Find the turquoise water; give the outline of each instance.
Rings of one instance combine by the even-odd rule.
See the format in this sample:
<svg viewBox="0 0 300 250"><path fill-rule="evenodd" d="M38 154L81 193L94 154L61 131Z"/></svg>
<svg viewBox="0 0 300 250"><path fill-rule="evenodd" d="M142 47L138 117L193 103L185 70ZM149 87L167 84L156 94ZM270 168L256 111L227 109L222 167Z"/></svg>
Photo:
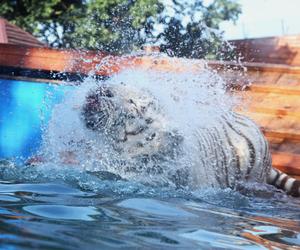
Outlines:
<svg viewBox="0 0 300 250"><path fill-rule="evenodd" d="M41 145L43 130L51 117L52 108L63 100L64 94L72 87L68 86L57 86L53 84L48 84L44 82L36 82L20 80L9 80L0 78L0 159L5 158L13 158L18 157L18 161L22 162L23 159L34 155Z"/></svg>
<svg viewBox="0 0 300 250"><path fill-rule="evenodd" d="M0 197L0 249L108 249L112 248L137 249L256 249L267 249L274 246L280 249L300 249L300 203L298 199L291 198L279 193L270 192L267 196L245 195L229 190L196 190L192 191L150 187L136 183L109 179L72 169L55 168L41 171L32 167L16 167L5 164L1 168Z"/></svg>

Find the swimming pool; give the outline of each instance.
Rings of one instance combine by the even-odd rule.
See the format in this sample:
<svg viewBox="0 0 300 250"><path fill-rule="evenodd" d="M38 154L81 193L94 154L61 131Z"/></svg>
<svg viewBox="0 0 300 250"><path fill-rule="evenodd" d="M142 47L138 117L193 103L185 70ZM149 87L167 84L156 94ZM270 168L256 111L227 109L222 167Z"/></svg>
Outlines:
<svg viewBox="0 0 300 250"><path fill-rule="evenodd" d="M73 87L34 82L2 79L0 83L0 101L1 105L0 120L0 131L1 137L0 158L17 160L15 164L10 161L1 161L0 167L0 249L101 249L121 248L170 249L266 249L270 248L287 249L296 249L300 247L300 201L287 196L280 192L269 192L241 194L235 191L214 189L178 190L173 188L148 186L134 181L116 180L78 168L72 168L57 164L43 164L34 167L24 165L24 159L32 156L40 149L44 131L50 119L54 107L63 101L66 93L73 91Z"/></svg>
<svg viewBox="0 0 300 250"><path fill-rule="evenodd" d="M47 125L54 105L62 101L65 92L72 87L66 86L59 86L54 84L50 84L46 82L36 82L21 80L15 80L1 79L0 77L0 159L14 159L15 161L22 162L29 157L34 155L40 147L43 130Z"/></svg>

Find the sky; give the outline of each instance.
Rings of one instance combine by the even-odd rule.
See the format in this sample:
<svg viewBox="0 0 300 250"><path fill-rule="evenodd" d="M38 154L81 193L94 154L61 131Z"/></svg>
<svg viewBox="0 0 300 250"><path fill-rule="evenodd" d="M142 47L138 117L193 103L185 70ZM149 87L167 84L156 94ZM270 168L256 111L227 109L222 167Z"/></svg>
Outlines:
<svg viewBox="0 0 300 250"><path fill-rule="evenodd" d="M287 35L300 34L300 0L236 0L242 5L242 12L236 24L229 22L222 23L221 27L225 32L225 39L236 39L260 37L274 36Z"/></svg>

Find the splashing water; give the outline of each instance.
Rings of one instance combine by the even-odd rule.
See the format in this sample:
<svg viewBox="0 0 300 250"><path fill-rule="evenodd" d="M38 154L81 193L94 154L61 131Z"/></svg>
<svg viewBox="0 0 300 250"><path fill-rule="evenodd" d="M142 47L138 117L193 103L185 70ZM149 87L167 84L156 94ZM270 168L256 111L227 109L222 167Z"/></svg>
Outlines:
<svg viewBox="0 0 300 250"><path fill-rule="evenodd" d="M81 171L91 171L95 172L104 171L115 174L125 179L139 181L143 183L161 184L168 181L165 175L160 176L161 180L156 176L149 175L146 170L139 174L123 171L124 166L118 155L101 134L86 128L82 116L82 108L90 91L101 85L123 86L125 95L127 89L134 89L140 94L146 93L154 97L162 112L159 123L160 129L168 131L179 131L185 142L183 147L186 157L180 160L182 165L191 164L196 153L196 143L193 132L198 128L209 128L223 115L232 110L237 101L226 93L226 84L218 75L203 67L201 69L175 73L167 72L159 72L153 69L127 69L103 82L98 82L92 78L88 78L78 87L67 95L64 102L56 106L53 112L51 121L44 137L44 146L41 152L46 158L49 164L61 166L64 162ZM171 161L167 168L171 169L179 168Z"/></svg>

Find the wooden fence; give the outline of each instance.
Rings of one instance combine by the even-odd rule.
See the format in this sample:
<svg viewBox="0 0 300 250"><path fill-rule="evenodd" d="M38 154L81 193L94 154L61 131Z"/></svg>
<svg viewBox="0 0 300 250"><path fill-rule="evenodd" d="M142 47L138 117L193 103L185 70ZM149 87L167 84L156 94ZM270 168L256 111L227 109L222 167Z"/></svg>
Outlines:
<svg viewBox="0 0 300 250"><path fill-rule="evenodd" d="M296 35L292 36L273 37L252 39L234 40L229 42L236 47L236 52L242 55L242 61L249 62L259 62L279 64L285 64L295 66L300 66L300 35Z"/></svg>

